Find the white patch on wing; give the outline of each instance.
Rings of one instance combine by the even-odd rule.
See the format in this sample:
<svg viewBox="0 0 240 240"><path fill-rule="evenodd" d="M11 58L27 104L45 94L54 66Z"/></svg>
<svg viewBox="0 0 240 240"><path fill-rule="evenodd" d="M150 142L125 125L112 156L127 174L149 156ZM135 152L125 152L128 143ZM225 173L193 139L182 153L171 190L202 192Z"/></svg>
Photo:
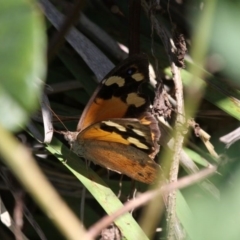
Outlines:
<svg viewBox="0 0 240 240"><path fill-rule="evenodd" d="M135 105L135 107L139 107L145 104L146 102L144 98L140 97L139 97L137 93L132 93L128 94L128 95L126 99L127 104L130 105Z"/></svg>
<svg viewBox="0 0 240 240"><path fill-rule="evenodd" d="M132 131L136 133L137 135L141 136L145 136L144 132L141 131L136 129L132 129Z"/></svg>
<svg viewBox="0 0 240 240"><path fill-rule="evenodd" d="M125 84L125 79L121 77L117 76L112 76L110 77L103 81L103 82L106 86L110 86L114 84L116 84L120 87L124 86Z"/></svg>
<svg viewBox="0 0 240 240"><path fill-rule="evenodd" d="M114 127L118 129L119 131L126 132L126 128L123 126L119 124L115 123L111 121L104 121L102 122L108 126Z"/></svg>
<svg viewBox="0 0 240 240"><path fill-rule="evenodd" d="M133 144L139 148L145 149L149 149L149 147L142 143L137 139L132 137L128 137L127 140L128 141Z"/></svg>
<svg viewBox="0 0 240 240"><path fill-rule="evenodd" d="M144 75L140 73L136 73L131 76L134 80L139 81L145 80L144 79Z"/></svg>

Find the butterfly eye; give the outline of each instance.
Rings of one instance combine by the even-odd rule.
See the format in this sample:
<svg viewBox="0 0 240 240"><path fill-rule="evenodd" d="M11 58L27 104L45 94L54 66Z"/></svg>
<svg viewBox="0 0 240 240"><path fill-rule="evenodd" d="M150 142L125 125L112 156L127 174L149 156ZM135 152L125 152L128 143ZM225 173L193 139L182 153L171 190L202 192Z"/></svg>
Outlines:
<svg viewBox="0 0 240 240"><path fill-rule="evenodd" d="M131 76L133 74L137 71L137 69L133 67L132 67L128 69L127 70L127 74Z"/></svg>

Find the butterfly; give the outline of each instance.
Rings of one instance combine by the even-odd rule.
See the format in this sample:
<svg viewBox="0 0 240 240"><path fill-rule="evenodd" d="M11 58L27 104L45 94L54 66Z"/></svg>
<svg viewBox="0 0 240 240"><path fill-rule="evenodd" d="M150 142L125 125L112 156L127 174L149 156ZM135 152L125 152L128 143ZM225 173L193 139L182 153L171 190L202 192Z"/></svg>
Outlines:
<svg viewBox="0 0 240 240"><path fill-rule="evenodd" d="M65 132L64 134L66 139L69 143L73 152L82 157L106 168L119 173L124 174L138 181L146 183L151 183L155 181L160 167L153 159L157 153L159 149L157 142L160 136L160 132L156 120L148 111L150 103L149 98L140 92L141 83L149 81L148 60L145 54L137 54L129 57L107 74L103 80L102 80L90 99L83 112L78 123L76 132Z"/></svg>

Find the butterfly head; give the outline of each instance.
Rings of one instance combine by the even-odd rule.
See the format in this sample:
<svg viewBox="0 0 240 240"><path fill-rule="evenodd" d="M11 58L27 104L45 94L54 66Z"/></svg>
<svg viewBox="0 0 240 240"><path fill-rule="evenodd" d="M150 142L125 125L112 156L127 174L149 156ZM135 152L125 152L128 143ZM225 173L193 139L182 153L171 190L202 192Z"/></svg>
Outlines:
<svg viewBox="0 0 240 240"><path fill-rule="evenodd" d="M64 135L65 140L68 141L69 144L72 148L73 143L76 141L77 137L77 136L79 133L80 132L75 132L65 131L67 132L61 131L60 133Z"/></svg>

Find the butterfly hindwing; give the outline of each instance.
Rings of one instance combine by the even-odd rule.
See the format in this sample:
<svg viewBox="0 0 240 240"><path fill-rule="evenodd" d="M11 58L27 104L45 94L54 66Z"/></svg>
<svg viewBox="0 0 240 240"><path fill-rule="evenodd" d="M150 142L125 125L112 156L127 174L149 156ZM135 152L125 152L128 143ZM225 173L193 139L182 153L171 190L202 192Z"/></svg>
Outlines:
<svg viewBox="0 0 240 240"><path fill-rule="evenodd" d="M150 129L148 125L144 125L137 119L126 119L112 119L103 121L93 124L85 129L77 135L77 139L72 143L72 150L79 155L93 162L106 168L126 175L141 182L150 183L154 181L160 168L149 156L154 150L154 146Z"/></svg>
<svg viewBox="0 0 240 240"><path fill-rule="evenodd" d="M112 142L131 146L148 154L152 154L154 146L149 126L144 125L140 123L137 119L112 119L99 122L90 126L84 130L78 135L77 139L82 142L82 140L90 140L99 141Z"/></svg>
<svg viewBox="0 0 240 240"><path fill-rule="evenodd" d="M131 146L117 143L114 142L98 141L85 140L82 144L82 150L84 150L84 158L85 158L103 167L119 173L124 174L138 181L146 183L151 183L155 181L158 173L160 169L159 165L154 162L147 154Z"/></svg>

